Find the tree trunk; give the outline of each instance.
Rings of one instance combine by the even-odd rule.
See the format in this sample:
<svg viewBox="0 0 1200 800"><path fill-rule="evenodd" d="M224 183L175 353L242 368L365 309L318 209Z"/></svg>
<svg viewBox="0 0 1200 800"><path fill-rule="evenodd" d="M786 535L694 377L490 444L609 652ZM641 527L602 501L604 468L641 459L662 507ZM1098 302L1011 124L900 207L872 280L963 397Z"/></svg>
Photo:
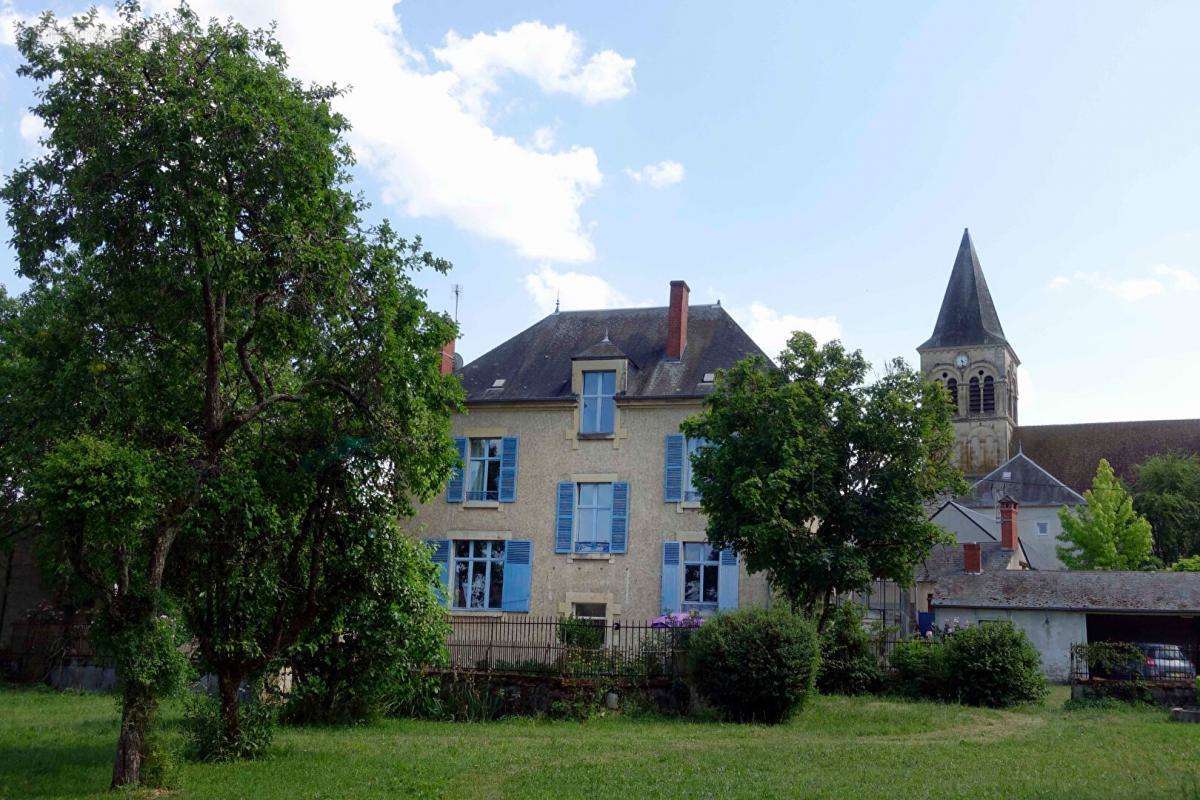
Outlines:
<svg viewBox="0 0 1200 800"><path fill-rule="evenodd" d="M147 737L151 721L157 704L152 692L142 687L131 685L126 686L122 701L122 717L111 783L112 788L140 785L141 779L141 770L147 749Z"/></svg>
<svg viewBox="0 0 1200 800"><path fill-rule="evenodd" d="M240 738L240 722L238 692L241 682L241 674L228 670L219 670L218 675L218 683L222 718L227 742L231 744L238 742Z"/></svg>

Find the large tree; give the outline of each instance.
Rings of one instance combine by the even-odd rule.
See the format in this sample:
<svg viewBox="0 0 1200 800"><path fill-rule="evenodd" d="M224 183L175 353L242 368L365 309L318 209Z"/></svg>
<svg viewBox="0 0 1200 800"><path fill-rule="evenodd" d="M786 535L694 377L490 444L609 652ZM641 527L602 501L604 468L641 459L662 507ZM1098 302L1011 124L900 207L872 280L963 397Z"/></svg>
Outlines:
<svg viewBox="0 0 1200 800"><path fill-rule="evenodd" d="M1058 512L1064 530L1058 537L1063 544L1057 547L1058 556L1069 569L1138 570L1154 567L1152 529L1150 523L1135 511L1131 497L1107 461L1100 459L1092 488L1083 493L1086 503L1075 508L1061 507Z"/></svg>
<svg viewBox="0 0 1200 800"><path fill-rule="evenodd" d="M702 414L683 423L686 435L708 441L693 459L693 474L708 521L708 537L715 546L737 549L751 573L765 572L772 585L798 609L824 617L834 593L863 589L873 578L911 581L912 569L945 534L927 518L926 504L944 494L963 491L966 485L950 458L954 436L951 413L942 388L923 380L900 360L893 361L881 378L868 383L869 364L859 351L849 352L837 341L819 347L811 334L795 333L774 367L758 356L746 359L720 375Z"/></svg>
<svg viewBox="0 0 1200 800"><path fill-rule="evenodd" d="M1133 506L1152 526L1154 537L1154 553L1165 563L1172 563L1184 558L1200 555L1200 456L1170 453L1153 455L1137 468L1133 491Z"/></svg>
<svg viewBox="0 0 1200 800"><path fill-rule="evenodd" d="M93 603L123 682L122 721L113 774L114 786L139 782L146 733L170 659L160 669L142 669L142 654L167 653L163 617L173 610L163 584L180 534L201 531L208 565L229 557L234 574L253 569L238 559L266 557L241 540L277 523L290 532L308 525L304 546L271 555L296 559L301 593L310 592L321 563L320 527L330 520L329 489L309 480L287 504L263 487L262 472L241 475L258 443L320 451L348 436L371 450L370 466L336 468L344 496L357 496L354 481L368 482L395 510L436 490L456 458L448 436L448 413L459 405L461 389L439 374L440 346L455 334L447 317L430 312L408 275L417 268L447 269L449 265L386 227L364 227L362 202L347 189L351 155L343 137L347 122L332 109L335 88L303 85L287 76L285 55L273 35L227 22L203 23L186 8L150 18L126 2L118 25L105 30L94 13L66 24L49 15L19 31L20 74L38 82L35 113L47 125L43 151L11 172L2 192L21 274L31 282L15 314L7 314L0 346L0 458L22 498L41 511L40 534L45 546ZM239 521L195 521L196 505L235 489L255 498ZM99 520L92 509L111 490L131 499ZM314 615L308 594L295 608L302 619Z"/></svg>

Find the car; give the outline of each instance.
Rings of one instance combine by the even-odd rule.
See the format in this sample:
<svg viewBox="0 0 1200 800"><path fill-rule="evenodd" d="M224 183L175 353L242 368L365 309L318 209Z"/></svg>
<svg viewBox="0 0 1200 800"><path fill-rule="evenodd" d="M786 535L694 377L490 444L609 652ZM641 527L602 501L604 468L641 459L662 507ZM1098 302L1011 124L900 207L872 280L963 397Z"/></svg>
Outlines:
<svg viewBox="0 0 1200 800"><path fill-rule="evenodd" d="M1127 658L1123 656L1107 667L1099 677L1124 680L1137 679L1160 682L1167 681L1195 682L1197 674L1196 667L1180 645L1165 643L1129 642L1131 656Z"/></svg>

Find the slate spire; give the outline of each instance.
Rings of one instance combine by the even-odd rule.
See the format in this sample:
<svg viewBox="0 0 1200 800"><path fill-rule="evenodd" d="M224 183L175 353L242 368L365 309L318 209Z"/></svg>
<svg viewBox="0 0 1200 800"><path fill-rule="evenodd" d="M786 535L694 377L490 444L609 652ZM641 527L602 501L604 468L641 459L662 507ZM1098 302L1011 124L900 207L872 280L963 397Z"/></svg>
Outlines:
<svg viewBox="0 0 1200 800"><path fill-rule="evenodd" d="M968 230L965 229L933 333L918 349L996 344L1008 345Z"/></svg>

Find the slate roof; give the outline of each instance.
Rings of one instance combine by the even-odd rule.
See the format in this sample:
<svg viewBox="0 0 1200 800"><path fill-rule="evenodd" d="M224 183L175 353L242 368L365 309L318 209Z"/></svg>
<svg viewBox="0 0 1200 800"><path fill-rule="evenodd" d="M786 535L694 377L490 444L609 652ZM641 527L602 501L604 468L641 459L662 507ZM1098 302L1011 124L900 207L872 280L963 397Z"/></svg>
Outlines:
<svg viewBox="0 0 1200 800"><path fill-rule="evenodd" d="M1005 495L1012 497L1020 505L1046 506L1077 505L1084 502L1083 497L1040 466L1024 452L1018 453L972 485L970 493L959 499L960 503L972 508L994 508Z"/></svg>
<svg viewBox="0 0 1200 800"><path fill-rule="evenodd" d="M680 361L666 358L668 307L566 311L550 315L456 371L463 384L469 402L506 402L571 398L571 359L626 355L630 361L629 382L625 397L701 397L712 391L712 383L703 381L706 374L729 367L748 355L766 355L720 305L690 305L688 312L687 344ZM502 388L492 388L497 378L505 381Z"/></svg>
<svg viewBox="0 0 1200 800"><path fill-rule="evenodd" d="M1044 571L1029 570L985 572L979 575L958 574L944 576L933 589L933 604L940 607L1169 613L1185 613L1200 612L1200 573L1172 572L1074 571Z"/></svg>
<svg viewBox="0 0 1200 800"><path fill-rule="evenodd" d="M968 230L964 229L963 235L932 336L917 349L997 344L1008 345Z"/></svg>
<svg viewBox="0 0 1200 800"><path fill-rule="evenodd" d="M1081 493L1090 488L1100 459L1107 459L1117 475L1131 484L1135 477L1135 467L1151 455L1168 452L1200 453L1200 419L1139 421L1029 426L1021 426L1016 429L1012 445L1072 489Z"/></svg>
<svg viewBox="0 0 1200 800"><path fill-rule="evenodd" d="M940 581L959 574L965 575L964 568L963 544L948 545L944 544L935 546L916 571L916 579L920 581ZM981 568L984 573L1006 569L1013 553L1003 549L999 541L986 541L980 543L981 559Z"/></svg>
<svg viewBox="0 0 1200 800"><path fill-rule="evenodd" d="M1033 570L1061 570L1066 568L1057 555L1058 538L1047 535L1043 536L1036 534L1018 537L1025 560ZM966 505L962 501L948 501L931 516L931 520L947 507L952 507L956 509L994 541L998 543L1000 538L1000 523L995 513L982 513Z"/></svg>

